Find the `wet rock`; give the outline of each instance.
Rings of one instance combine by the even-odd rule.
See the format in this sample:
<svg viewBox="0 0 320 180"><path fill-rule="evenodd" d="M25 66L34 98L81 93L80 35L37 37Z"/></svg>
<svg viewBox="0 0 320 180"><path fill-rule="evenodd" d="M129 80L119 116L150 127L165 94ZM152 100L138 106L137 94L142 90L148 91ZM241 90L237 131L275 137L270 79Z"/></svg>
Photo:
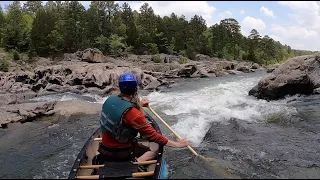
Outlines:
<svg viewBox="0 0 320 180"><path fill-rule="evenodd" d="M313 94L314 90L320 87L320 63L317 59L320 55L319 53L313 55L301 56L289 59L286 63L282 65L267 76L261 79L258 84L258 91L254 94L257 98L264 99L278 99L282 98L287 95L302 94Z"/></svg>
<svg viewBox="0 0 320 180"><path fill-rule="evenodd" d="M277 64L273 64L275 65L270 65L266 67L266 69L267 73L271 73L272 72L281 65Z"/></svg>
<svg viewBox="0 0 320 180"><path fill-rule="evenodd" d="M229 73L227 71L223 70L218 70L214 72L217 77L220 77L225 75L229 75Z"/></svg>
<svg viewBox="0 0 320 180"><path fill-rule="evenodd" d="M139 61L138 56L139 55L129 54L127 57L128 60L136 62L137 61Z"/></svg>
<svg viewBox="0 0 320 180"><path fill-rule="evenodd" d="M144 90L153 90L157 88L157 87L161 85L161 83L157 80L158 79L150 75L146 74L143 75L142 84L147 84L144 88Z"/></svg>
<svg viewBox="0 0 320 180"><path fill-rule="evenodd" d="M251 72L250 71L250 68L247 66L240 66L242 67L238 67L237 70L240 71L247 73Z"/></svg>
<svg viewBox="0 0 320 180"><path fill-rule="evenodd" d="M144 70L154 72L158 72L167 73L175 69L179 69L181 67L180 65L172 64L156 64L148 63L146 64L141 66L141 69Z"/></svg>
<svg viewBox="0 0 320 180"><path fill-rule="evenodd" d="M251 67L251 69L259 69L260 67L260 65L256 63L254 63Z"/></svg>
<svg viewBox="0 0 320 180"><path fill-rule="evenodd" d="M35 92L31 91L26 91L28 92L20 93L0 93L0 106L6 105L8 104L12 104L21 103L31 98L37 97L36 96L37 94Z"/></svg>
<svg viewBox="0 0 320 180"><path fill-rule="evenodd" d="M75 52L77 53L64 53L63 58L64 61L81 61L81 57L80 59L81 55L80 57L79 52Z"/></svg>
<svg viewBox="0 0 320 180"><path fill-rule="evenodd" d="M314 89L313 93L316 94L320 94L320 88L316 88L318 89Z"/></svg>
<svg viewBox="0 0 320 180"><path fill-rule="evenodd" d="M39 117L44 115L48 112L54 109L55 102L40 102L38 103L32 103L18 104L2 106L0 108L0 124L6 124L16 122L25 122Z"/></svg>
<svg viewBox="0 0 320 180"><path fill-rule="evenodd" d="M232 128L233 128L238 131L244 132L248 132L251 131L250 126L249 128L249 123L245 121L235 118L231 118L229 121L230 124Z"/></svg>
<svg viewBox="0 0 320 180"><path fill-rule="evenodd" d="M257 85L255 86L249 91L249 95L252 96L257 96L258 94L258 87L260 86Z"/></svg>
<svg viewBox="0 0 320 180"><path fill-rule="evenodd" d="M101 113L102 104L96 103L91 103L83 101L73 100L71 101L64 101L56 102L53 110L55 115L69 116L71 115L88 114L86 115L94 114L99 114L100 111Z"/></svg>
<svg viewBox="0 0 320 180"><path fill-rule="evenodd" d="M243 72L235 70L227 70L226 72L230 73L228 74L236 75L243 74Z"/></svg>
<svg viewBox="0 0 320 180"><path fill-rule="evenodd" d="M202 54L198 54L195 56L195 60L198 61L206 61L211 59L210 56L204 55Z"/></svg>
<svg viewBox="0 0 320 180"><path fill-rule="evenodd" d="M183 77L192 77L190 78L199 77L209 77L208 72L202 67L195 64L187 64L185 65L179 70L177 75Z"/></svg>
<svg viewBox="0 0 320 180"><path fill-rule="evenodd" d="M237 65L237 64L236 62L226 61L218 61L214 63L214 66L219 70L223 70L221 69L228 70L234 70Z"/></svg>
<svg viewBox="0 0 320 180"><path fill-rule="evenodd" d="M77 90L77 86L73 86L65 85L63 86L55 84L48 84L48 85L45 89L45 90L50 92L51 91L57 92L59 93L68 92L79 93L82 91L78 89Z"/></svg>

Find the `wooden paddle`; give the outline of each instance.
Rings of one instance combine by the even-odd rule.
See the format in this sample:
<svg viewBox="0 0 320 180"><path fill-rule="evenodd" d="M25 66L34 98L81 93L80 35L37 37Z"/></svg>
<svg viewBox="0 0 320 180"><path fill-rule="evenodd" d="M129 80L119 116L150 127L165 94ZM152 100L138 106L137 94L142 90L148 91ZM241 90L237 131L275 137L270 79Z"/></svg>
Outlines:
<svg viewBox="0 0 320 180"><path fill-rule="evenodd" d="M234 174L233 175L232 169L229 168L230 165L226 165L228 164L226 161L218 160L214 158L206 158L201 155L200 155L189 145L188 144L188 148L198 159L199 160L209 169L214 171L216 175L220 176L223 178L239 179L242 178L238 176ZM161 121L177 138L181 140L182 138L165 122L150 106L146 107Z"/></svg>

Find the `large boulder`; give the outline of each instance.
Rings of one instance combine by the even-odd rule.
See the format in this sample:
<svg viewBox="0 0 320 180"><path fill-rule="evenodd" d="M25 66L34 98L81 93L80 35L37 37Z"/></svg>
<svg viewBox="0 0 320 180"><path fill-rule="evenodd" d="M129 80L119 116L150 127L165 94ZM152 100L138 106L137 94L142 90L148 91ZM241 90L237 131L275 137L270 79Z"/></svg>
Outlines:
<svg viewBox="0 0 320 180"><path fill-rule="evenodd" d="M257 87L252 89L249 94L258 97L256 98L267 99L272 100L282 98L287 95L302 94L312 94L316 89L320 87L320 53L312 55L301 56L289 59L287 62L280 66L267 76L261 79Z"/></svg>
<svg viewBox="0 0 320 180"><path fill-rule="evenodd" d="M271 73L272 72L281 65L279 64L275 64L273 65L268 65L266 68L267 73Z"/></svg>
<svg viewBox="0 0 320 180"><path fill-rule="evenodd" d="M250 70L253 65L253 63L251 62L240 62L235 68L236 70L241 71L245 73L247 73L251 72Z"/></svg>
<svg viewBox="0 0 320 180"><path fill-rule="evenodd" d="M105 63L106 61L106 60L103 54L100 50L95 48L96 49L87 48L89 49L87 49L82 52L82 56L81 57L82 61L96 63Z"/></svg>
<svg viewBox="0 0 320 180"><path fill-rule="evenodd" d="M237 64L236 62L226 61L216 61L214 64L214 66L219 70L223 70L221 69L228 70L234 70L236 68Z"/></svg>
<svg viewBox="0 0 320 180"><path fill-rule="evenodd" d="M210 56L204 55L202 54L198 54L195 56L195 60L198 61L206 61L211 59Z"/></svg>
<svg viewBox="0 0 320 180"><path fill-rule="evenodd" d="M181 77L187 77L191 78L200 77L210 77L210 76L206 70L205 69L205 68L199 65L194 64L190 63L189 64L185 64L178 72L177 75Z"/></svg>

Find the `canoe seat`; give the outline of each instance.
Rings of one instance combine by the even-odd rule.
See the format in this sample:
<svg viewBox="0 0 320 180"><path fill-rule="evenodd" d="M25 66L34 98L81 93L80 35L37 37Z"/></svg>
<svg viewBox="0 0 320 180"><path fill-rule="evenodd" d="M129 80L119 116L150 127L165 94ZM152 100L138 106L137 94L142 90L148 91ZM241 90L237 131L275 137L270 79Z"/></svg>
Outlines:
<svg viewBox="0 0 320 180"><path fill-rule="evenodd" d="M114 162L106 161L103 163L105 166L98 169L97 174L98 175L103 178L121 178L132 177L132 173L134 173L138 171L138 165L132 164L133 163L129 161L123 162Z"/></svg>

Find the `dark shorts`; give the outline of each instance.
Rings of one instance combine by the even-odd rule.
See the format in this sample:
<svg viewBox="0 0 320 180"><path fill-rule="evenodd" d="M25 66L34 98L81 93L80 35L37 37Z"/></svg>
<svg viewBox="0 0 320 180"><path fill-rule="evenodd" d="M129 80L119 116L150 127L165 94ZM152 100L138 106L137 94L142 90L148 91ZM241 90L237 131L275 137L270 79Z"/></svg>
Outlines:
<svg viewBox="0 0 320 180"><path fill-rule="evenodd" d="M120 149L118 148L108 148L103 145L100 143L99 147L98 152L103 155L104 160L109 161L133 161L136 156L137 158L143 155L145 152L150 151L151 151L149 147L143 145L135 142L131 147L127 148Z"/></svg>

